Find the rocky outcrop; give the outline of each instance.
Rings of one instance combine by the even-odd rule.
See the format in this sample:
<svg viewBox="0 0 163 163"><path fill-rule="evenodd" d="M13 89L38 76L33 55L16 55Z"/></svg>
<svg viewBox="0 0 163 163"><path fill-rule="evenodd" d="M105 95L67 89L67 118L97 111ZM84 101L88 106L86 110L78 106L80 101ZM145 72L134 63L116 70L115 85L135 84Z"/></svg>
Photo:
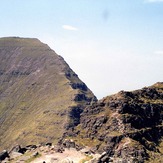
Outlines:
<svg viewBox="0 0 163 163"><path fill-rule="evenodd" d="M0 155L0 162L6 159L7 158L9 158L9 155L7 151L5 150L1 152Z"/></svg>
<svg viewBox="0 0 163 163"><path fill-rule="evenodd" d="M85 146L88 145L97 152L101 153L105 152L98 161L102 163L111 161L116 162L138 162L138 163L147 161L149 162L153 160L158 161L158 162L163 159L163 140L163 83L157 83L150 87L146 87L140 90L129 92L122 91L117 94L107 97L85 108L83 113L81 114L80 123L70 135L73 140L81 146Z"/></svg>
<svg viewBox="0 0 163 163"><path fill-rule="evenodd" d="M17 144L20 144L26 146L30 144L34 144L50 142L57 143L60 138L67 129L72 128L80 122L80 114L85 106L89 104L92 100L96 101L96 98L86 85L83 83L68 65L61 56L58 55L51 49L47 45L42 43L37 39L12 37L10 38L0 38L0 150L6 149L10 149Z"/></svg>

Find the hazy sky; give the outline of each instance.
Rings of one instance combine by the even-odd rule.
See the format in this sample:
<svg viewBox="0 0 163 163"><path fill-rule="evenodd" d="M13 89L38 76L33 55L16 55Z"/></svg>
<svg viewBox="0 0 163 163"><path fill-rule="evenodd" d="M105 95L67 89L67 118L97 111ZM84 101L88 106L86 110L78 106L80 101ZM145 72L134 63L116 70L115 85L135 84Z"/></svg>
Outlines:
<svg viewBox="0 0 163 163"><path fill-rule="evenodd" d="M115 93L121 90L129 90L138 89L153 84L158 81L163 81L163 0L0 0L0 4L1 8L0 13L0 37L12 36L29 37L35 37L46 43L67 61L70 66L96 95L99 98Z"/></svg>

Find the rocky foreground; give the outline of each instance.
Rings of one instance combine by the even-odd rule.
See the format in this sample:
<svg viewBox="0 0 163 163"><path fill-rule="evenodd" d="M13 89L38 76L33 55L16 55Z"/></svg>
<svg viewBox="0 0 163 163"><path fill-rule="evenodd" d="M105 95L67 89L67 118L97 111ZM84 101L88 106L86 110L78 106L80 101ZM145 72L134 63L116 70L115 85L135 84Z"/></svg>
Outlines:
<svg viewBox="0 0 163 163"><path fill-rule="evenodd" d="M0 155L0 162L3 163L49 163L81 163L86 162L90 163L99 162L101 158L101 156L102 155L93 153L89 147L84 148L80 150L77 150L75 147L75 142L68 140L66 140L64 144L61 146L55 146L50 143L48 143L45 145L30 145L23 148L22 148L18 145L14 147L11 151L3 151Z"/></svg>

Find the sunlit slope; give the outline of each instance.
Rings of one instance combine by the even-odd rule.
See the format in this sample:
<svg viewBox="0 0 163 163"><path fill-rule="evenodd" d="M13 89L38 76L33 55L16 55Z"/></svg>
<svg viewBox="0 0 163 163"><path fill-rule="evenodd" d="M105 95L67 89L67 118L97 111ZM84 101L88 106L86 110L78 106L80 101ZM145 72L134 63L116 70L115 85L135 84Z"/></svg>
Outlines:
<svg viewBox="0 0 163 163"><path fill-rule="evenodd" d="M36 144L48 142L57 142L62 135L65 129L78 123L78 114L73 120L71 113L75 110L79 110L79 113L82 112L80 105L86 104L95 98L91 91L87 87L70 68L66 63L62 57L58 55L45 44L41 43L38 39L20 38L1 38L0 41L0 149L8 148L17 144L25 145L32 144Z"/></svg>

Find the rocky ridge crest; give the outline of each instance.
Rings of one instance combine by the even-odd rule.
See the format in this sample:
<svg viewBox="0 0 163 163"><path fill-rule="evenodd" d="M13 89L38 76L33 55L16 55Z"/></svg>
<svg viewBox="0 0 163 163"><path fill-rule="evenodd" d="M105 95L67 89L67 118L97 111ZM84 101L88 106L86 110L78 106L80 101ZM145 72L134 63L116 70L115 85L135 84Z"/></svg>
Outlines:
<svg viewBox="0 0 163 163"><path fill-rule="evenodd" d="M156 162L163 160L163 83L160 82L150 87L146 87L140 90L129 92L122 91L117 94L104 98L85 108L83 113L81 114L80 123L73 132L68 133L68 136L72 138L80 146L89 146L95 151L101 153L105 152L102 162L111 162L109 161L118 162L136 162L138 163L147 161L148 163L153 160Z"/></svg>

